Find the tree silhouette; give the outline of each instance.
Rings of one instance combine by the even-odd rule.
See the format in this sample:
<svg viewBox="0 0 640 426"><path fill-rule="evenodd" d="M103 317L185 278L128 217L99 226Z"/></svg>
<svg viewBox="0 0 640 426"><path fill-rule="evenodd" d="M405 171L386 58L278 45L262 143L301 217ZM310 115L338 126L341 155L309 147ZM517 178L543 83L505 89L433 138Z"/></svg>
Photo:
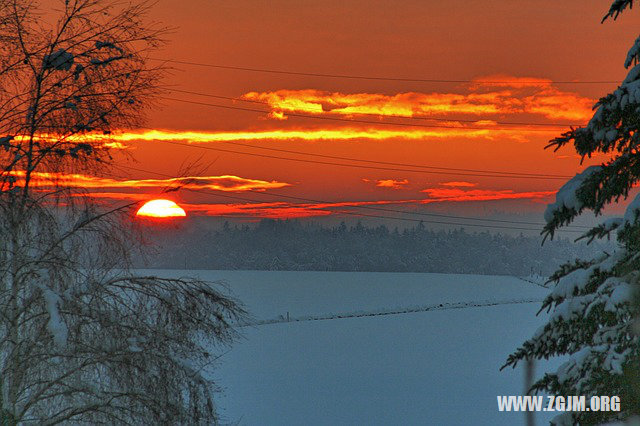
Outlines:
<svg viewBox="0 0 640 426"><path fill-rule="evenodd" d="M27 0L0 0L0 423L165 424L210 424L218 420L212 398L213 388L205 373L215 358L208 353L216 344L229 343L234 335L231 323L243 314L242 309L210 283L189 279L167 279L132 274L129 259L134 240L130 214L131 205L117 206L99 205L64 176L79 172L91 174L108 173L113 166L109 143L97 142L92 134L108 135L115 129L139 125L159 88L163 67L150 67L144 58L160 44L165 28L145 24L148 2L126 4L100 0L66 0L55 10L42 10L36 2Z"/></svg>

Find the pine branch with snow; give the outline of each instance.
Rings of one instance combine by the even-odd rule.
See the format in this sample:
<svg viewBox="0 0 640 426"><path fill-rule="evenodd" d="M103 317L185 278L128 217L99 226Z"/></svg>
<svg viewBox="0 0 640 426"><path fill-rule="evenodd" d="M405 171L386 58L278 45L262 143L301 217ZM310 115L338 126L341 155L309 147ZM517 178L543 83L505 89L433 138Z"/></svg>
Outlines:
<svg viewBox="0 0 640 426"><path fill-rule="evenodd" d="M616 235L618 247L613 253L604 253L596 259L582 260L563 265L550 279L556 285L545 299L540 310L550 313L548 322L510 356L502 368L514 367L521 361L566 356L565 362L555 371L548 372L532 386L531 392L544 392L555 395L617 395L621 397L622 412L603 412L595 411L564 413L553 420L553 424L596 424L625 419L640 414L640 394L636 385L640 383L640 328L638 324L640 305L638 298L640 282L640 194L627 207L624 218L609 218L580 237L590 240ZM624 66L630 69L625 79L617 89L597 102L593 117L585 127L571 129L550 142L549 146L558 149L572 143L577 153L584 158L597 153L610 154L612 159L598 166L589 167L562 186L556 195L556 201L547 207L543 233L552 239L557 229L570 223L587 209L599 216L607 205L626 199L640 178L640 154L638 150L640 123L640 66L638 62L640 43L639 37L628 53ZM609 17L616 19L620 13L634 4L632 0L615 0L603 21Z"/></svg>

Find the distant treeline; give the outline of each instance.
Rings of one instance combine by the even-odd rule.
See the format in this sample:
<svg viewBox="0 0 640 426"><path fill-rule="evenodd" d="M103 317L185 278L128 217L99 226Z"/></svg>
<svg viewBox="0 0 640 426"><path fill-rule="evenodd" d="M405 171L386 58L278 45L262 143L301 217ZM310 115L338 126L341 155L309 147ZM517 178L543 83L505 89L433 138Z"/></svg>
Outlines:
<svg viewBox="0 0 640 426"><path fill-rule="evenodd" d="M549 276L561 263L578 258L589 258L599 251L611 248L597 242L590 245L574 243L565 239L548 241L542 246L539 237L501 235L488 232L468 232L464 230L436 231L425 228L423 224L404 230L390 229L385 226L367 227L359 223L354 226L341 225L332 227L286 220L263 220L255 225L232 226L227 223L221 228L214 230L197 227L174 233L157 235L152 240L158 252L150 257L147 266L158 268L183 269L348 271L421 272L528 275L532 272Z"/></svg>

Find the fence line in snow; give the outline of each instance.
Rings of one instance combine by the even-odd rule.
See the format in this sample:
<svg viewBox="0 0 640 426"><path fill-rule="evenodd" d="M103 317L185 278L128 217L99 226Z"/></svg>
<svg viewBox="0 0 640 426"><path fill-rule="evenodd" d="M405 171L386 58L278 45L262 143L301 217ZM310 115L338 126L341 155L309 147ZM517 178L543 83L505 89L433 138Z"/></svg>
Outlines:
<svg viewBox="0 0 640 426"><path fill-rule="evenodd" d="M241 327L246 327L293 322L319 321L345 319L396 315L432 311L486 307L513 304L540 303L543 299L523 299L519 300L507 300L495 301L473 302L449 302L405 308L383 309L371 311L359 311L331 314L291 317L289 313L274 318L244 323L239 325Z"/></svg>

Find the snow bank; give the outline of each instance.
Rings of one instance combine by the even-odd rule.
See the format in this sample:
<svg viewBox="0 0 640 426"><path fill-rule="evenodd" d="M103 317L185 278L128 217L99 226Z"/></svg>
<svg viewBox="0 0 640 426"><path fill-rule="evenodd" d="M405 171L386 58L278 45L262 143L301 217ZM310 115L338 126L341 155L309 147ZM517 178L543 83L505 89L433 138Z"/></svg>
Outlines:
<svg viewBox="0 0 640 426"><path fill-rule="evenodd" d="M542 299L550 290L514 277L446 274L247 271L154 271L163 276L195 275L208 280L225 279L230 288L258 321L290 314L290 319L333 313L377 313L381 315L320 321L287 322L242 328L243 337L222 358L213 378L224 390L217 402L224 422L251 425L310 425L471 424L511 425L523 423L524 413L501 413L497 410L496 395L523 394L523 369L499 371L509 353L545 321L545 315L535 316L539 303L525 303L469 308L472 302L531 298ZM395 307L416 307L433 307L433 311L382 315ZM551 414L537 413L536 418L543 424L551 418ZM551 367L537 363L538 374L558 365L552 361Z"/></svg>

